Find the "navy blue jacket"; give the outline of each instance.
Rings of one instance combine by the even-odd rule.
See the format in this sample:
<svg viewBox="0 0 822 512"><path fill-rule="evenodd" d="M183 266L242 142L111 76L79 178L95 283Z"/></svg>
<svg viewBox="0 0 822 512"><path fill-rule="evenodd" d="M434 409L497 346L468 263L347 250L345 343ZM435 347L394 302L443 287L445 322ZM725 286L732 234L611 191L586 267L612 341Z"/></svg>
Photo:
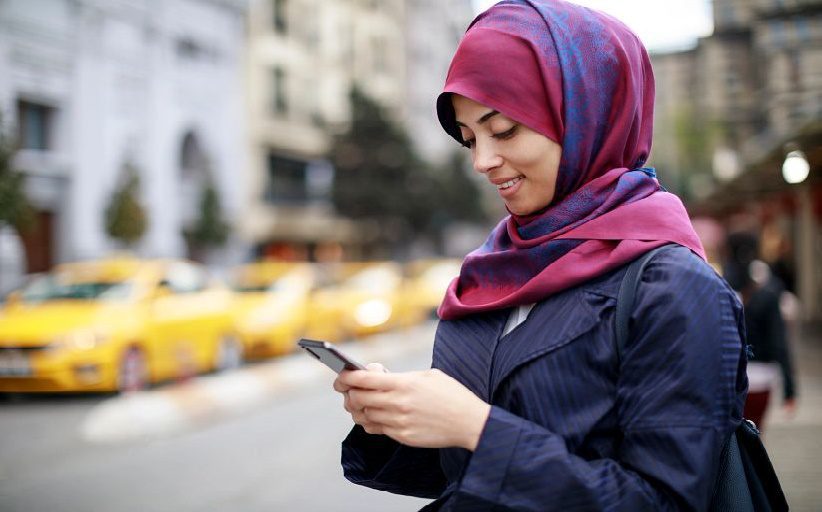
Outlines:
<svg viewBox="0 0 822 512"><path fill-rule="evenodd" d="M355 427L343 443L342 460L345 476L354 483L402 494L438 499L424 510L623 511L705 510L708 506L723 443L740 422L747 385L743 344L744 324L741 306L734 293L712 268L682 246L662 250L647 265L639 285L621 366L615 353L614 314L617 293L625 267L538 303L525 322L501 338L510 309L438 324L432 365L452 376L493 406L476 450L411 448Z"/></svg>

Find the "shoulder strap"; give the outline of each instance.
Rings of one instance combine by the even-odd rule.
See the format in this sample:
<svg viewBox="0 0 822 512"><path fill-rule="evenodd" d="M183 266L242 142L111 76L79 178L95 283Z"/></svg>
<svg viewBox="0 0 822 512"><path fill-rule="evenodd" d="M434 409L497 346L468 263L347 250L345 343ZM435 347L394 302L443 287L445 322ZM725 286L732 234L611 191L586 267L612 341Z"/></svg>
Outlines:
<svg viewBox="0 0 822 512"><path fill-rule="evenodd" d="M629 320L633 308L635 297L640 280L645 267L650 260L659 252L667 247L677 244L666 244L666 245L656 248L644 254L629 264L626 272L621 282L617 298L617 302L615 316L616 352L618 362L621 363L622 355L629 336Z"/></svg>

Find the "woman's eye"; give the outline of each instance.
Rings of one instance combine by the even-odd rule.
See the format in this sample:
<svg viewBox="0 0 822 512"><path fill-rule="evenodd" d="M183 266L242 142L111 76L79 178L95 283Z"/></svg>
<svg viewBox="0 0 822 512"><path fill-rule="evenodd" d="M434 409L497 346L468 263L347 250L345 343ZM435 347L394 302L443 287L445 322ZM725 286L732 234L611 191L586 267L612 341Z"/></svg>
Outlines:
<svg viewBox="0 0 822 512"><path fill-rule="evenodd" d="M463 146L467 148L473 148L475 140L472 138L470 139L463 139Z"/></svg>
<svg viewBox="0 0 822 512"><path fill-rule="evenodd" d="M518 127L518 125L514 125L509 129L503 132L493 134L493 137L497 139L503 139L501 140L507 139L511 137L515 134Z"/></svg>

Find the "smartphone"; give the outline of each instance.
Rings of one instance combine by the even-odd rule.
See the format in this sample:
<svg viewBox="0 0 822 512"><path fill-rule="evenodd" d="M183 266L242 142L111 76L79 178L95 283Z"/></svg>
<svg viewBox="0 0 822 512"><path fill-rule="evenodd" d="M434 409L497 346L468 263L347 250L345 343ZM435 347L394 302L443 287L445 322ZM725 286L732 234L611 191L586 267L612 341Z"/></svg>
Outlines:
<svg viewBox="0 0 822 512"><path fill-rule="evenodd" d="M314 357L337 373L340 373L343 369L354 370L362 370L366 367L354 360L345 354L332 344L328 342L307 339L303 338L297 344Z"/></svg>

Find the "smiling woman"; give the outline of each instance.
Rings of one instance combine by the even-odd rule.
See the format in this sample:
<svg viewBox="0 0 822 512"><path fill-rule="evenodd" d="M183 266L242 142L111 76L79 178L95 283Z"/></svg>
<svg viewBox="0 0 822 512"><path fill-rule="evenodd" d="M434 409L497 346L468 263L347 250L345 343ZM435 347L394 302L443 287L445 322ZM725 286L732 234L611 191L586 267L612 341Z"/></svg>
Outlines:
<svg viewBox="0 0 822 512"><path fill-rule="evenodd" d="M474 168L485 176L495 186L509 211L517 215L529 215L551 203L554 193L561 152L559 144L545 136L479 103L461 95L453 95L452 102L461 136L466 146L471 149Z"/></svg>
<svg viewBox="0 0 822 512"><path fill-rule="evenodd" d="M356 425L343 443L342 464L348 480L377 489L437 499L424 510L611 511L708 509L718 468L718 452L740 422L746 384L740 305L732 290L710 267L680 199L661 188L654 170L644 166L651 148L654 82L648 54L634 33L610 16L560 0L503 0L475 19L460 42L436 105L444 131L471 151L474 169L489 181L510 213L464 261L438 309L440 321L434 343L432 370L389 374L376 362L361 370L341 372L334 385ZM628 341L617 348L614 306L628 264L649 254L633 304Z"/></svg>

